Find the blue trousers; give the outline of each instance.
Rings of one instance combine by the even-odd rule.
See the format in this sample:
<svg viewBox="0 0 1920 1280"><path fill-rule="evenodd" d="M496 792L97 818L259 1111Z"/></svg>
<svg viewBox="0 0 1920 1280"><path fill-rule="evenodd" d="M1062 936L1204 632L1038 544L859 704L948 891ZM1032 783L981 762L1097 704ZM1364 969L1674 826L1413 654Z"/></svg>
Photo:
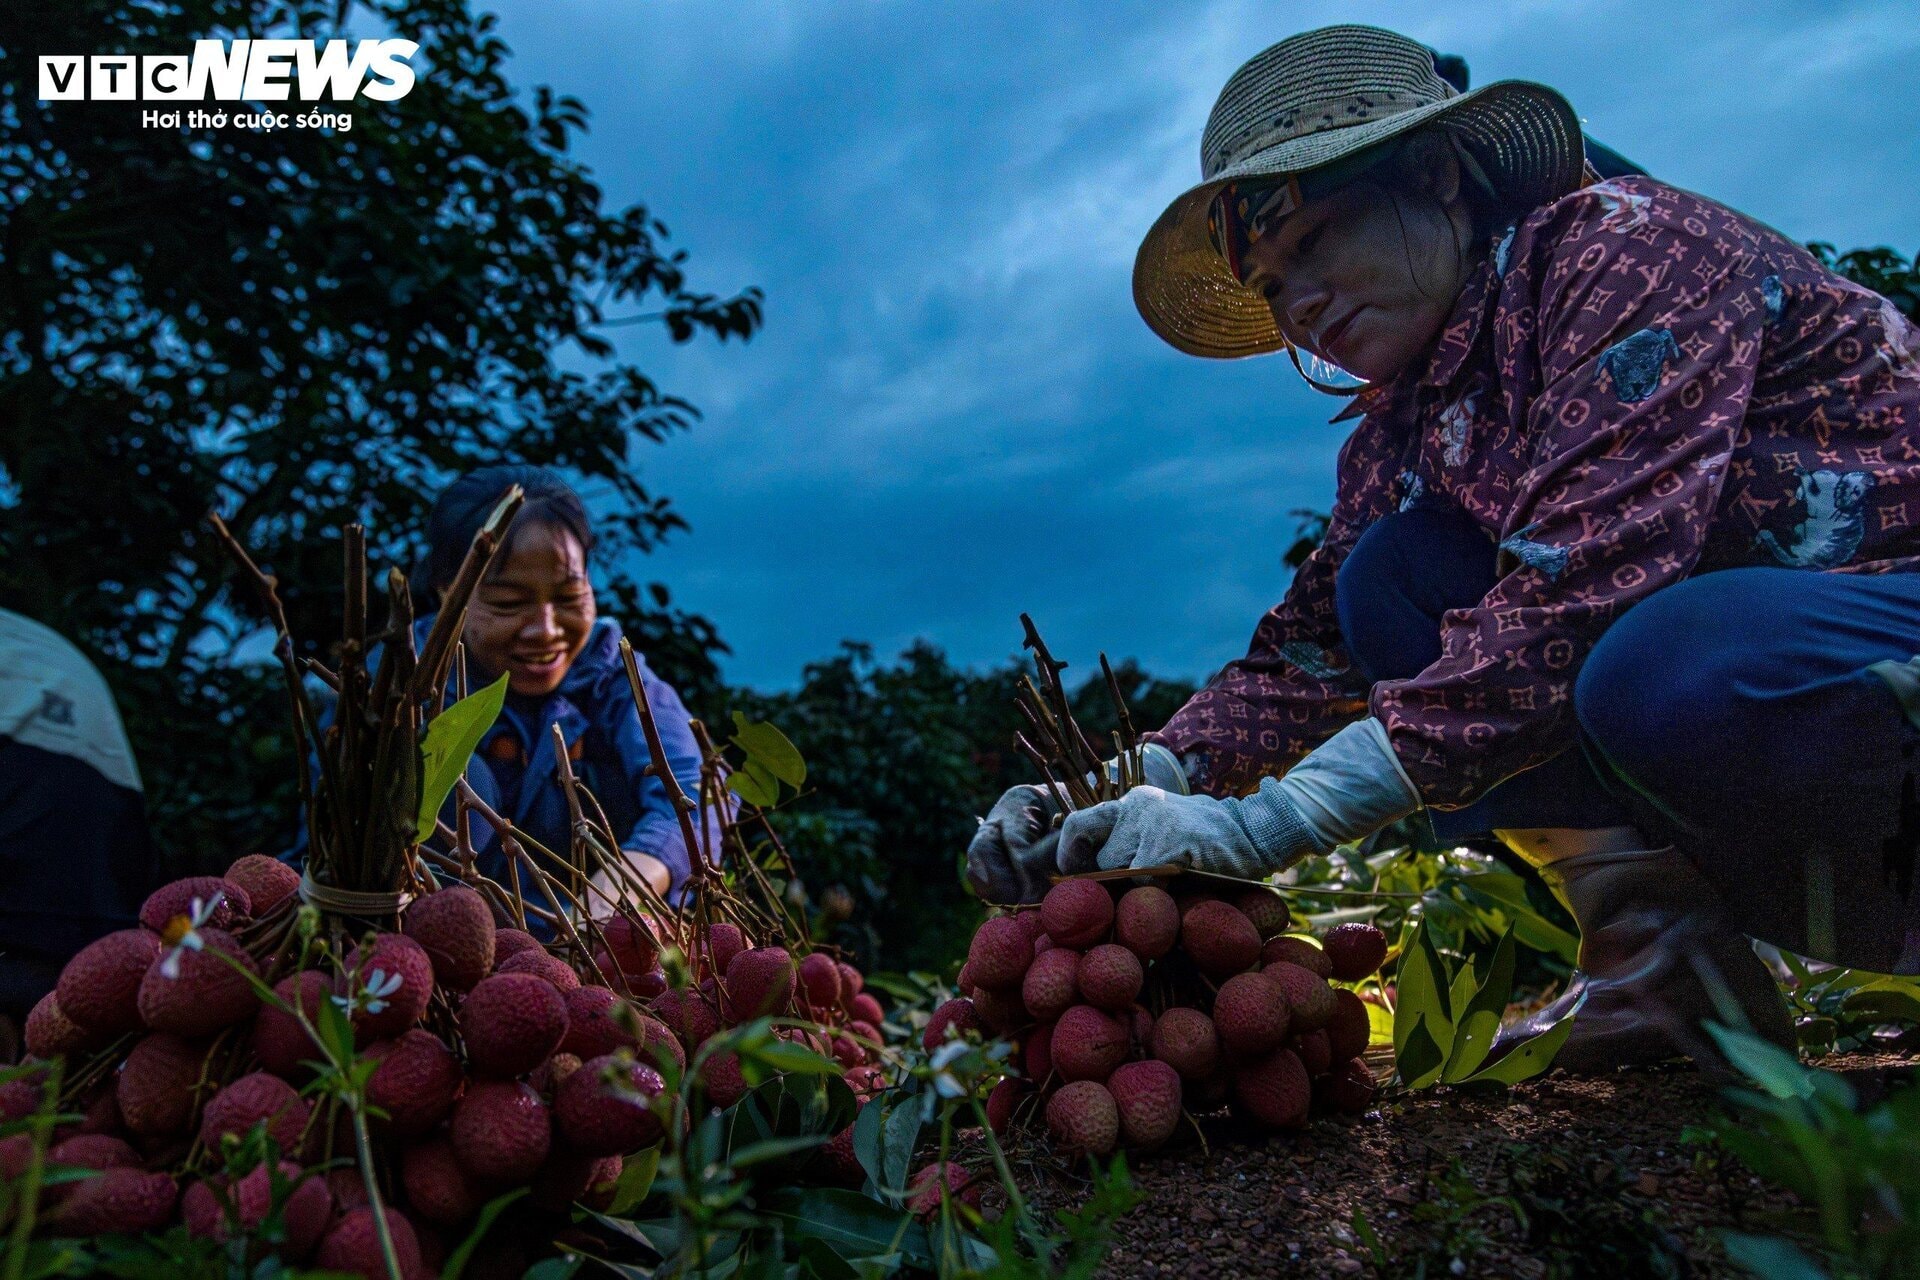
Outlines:
<svg viewBox="0 0 1920 1280"><path fill-rule="evenodd" d="M1593 648L1575 684L1574 705L1582 740L1557 757L1505 780L1465 809L1430 813L1437 839L1448 842L1497 829L1637 825L1654 840L1678 844L1721 889L1742 931L1800 953L1877 972L1913 972L1920 963L1920 898L1913 892L1920 825L1916 785L1920 738L1889 686L1867 668L1920 653L1920 575L1857 575L1748 567L1703 575L1664 589L1619 617ZM1496 580L1496 549L1488 536L1459 511L1417 508L1383 517L1361 536L1337 575L1336 598L1342 633L1355 667L1372 681L1412 677L1439 657L1442 614L1475 605Z"/></svg>

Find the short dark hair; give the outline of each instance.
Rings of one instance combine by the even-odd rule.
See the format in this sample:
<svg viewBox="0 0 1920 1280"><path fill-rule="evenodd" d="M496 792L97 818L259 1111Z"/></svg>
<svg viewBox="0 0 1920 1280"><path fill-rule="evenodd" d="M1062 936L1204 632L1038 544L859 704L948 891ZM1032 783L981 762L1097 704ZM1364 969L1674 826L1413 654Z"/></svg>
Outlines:
<svg viewBox="0 0 1920 1280"><path fill-rule="evenodd" d="M555 470L527 464L502 464L470 471L447 486L437 497L425 528L426 547L408 582L417 616L439 609L439 592L452 583L473 539L506 492L518 484L526 498L504 537L503 552L525 528L538 525L565 530L578 541L584 553L591 553L594 543L590 518L580 497Z"/></svg>

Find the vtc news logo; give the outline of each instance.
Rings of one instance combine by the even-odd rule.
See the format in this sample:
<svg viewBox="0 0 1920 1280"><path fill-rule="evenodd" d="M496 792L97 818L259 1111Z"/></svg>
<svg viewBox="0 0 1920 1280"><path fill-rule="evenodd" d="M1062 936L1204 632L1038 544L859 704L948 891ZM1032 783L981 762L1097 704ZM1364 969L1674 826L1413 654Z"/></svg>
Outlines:
<svg viewBox="0 0 1920 1280"><path fill-rule="evenodd" d="M312 102L325 96L340 102L359 96L382 102L403 98L415 85L415 74L408 61L419 48L417 42L403 39L314 41L290 39L197 40L191 55L56 55L39 57L39 100L280 102L295 97Z"/></svg>

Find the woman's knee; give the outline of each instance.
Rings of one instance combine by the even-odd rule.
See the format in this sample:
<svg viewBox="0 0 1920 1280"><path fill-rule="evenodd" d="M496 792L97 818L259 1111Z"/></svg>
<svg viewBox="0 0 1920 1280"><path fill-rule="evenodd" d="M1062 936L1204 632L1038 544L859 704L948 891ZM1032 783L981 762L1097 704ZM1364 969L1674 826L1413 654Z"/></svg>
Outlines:
<svg viewBox="0 0 1920 1280"><path fill-rule="evenodd" d="M1582 730L1614 768L1644 788L1675 770L1692 770L1704 744L1741 739L1753 731L1764 704L1751 695L1766 654L1754 641L1767 633L1763 598L1747 575L1758 571L1731 570L1684 581L1647 598L1608 628L1588 656L1574 686L1574 708Z"/></svg>
<svg viewBox="0 0 1920 1280"><path fill-rule="evenodd" d="M1359 536L1336 574L1335 597L1342 637L1355 666L1371 680L1398 679L1413 676L1440 656L1439 621L1445 610L1472 606L1494 582L1494 552L1490 540L1462 513L1417 508L1380 517Z"/></svg>

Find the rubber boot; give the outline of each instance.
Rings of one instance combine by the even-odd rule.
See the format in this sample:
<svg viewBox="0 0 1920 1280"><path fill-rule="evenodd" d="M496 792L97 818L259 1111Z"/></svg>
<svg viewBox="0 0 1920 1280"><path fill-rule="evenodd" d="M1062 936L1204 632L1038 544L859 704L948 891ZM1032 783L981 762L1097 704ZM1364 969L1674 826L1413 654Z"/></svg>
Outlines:
<svg viewBox="0 0 1920 1280"><path fill-rule="evenodd" d="M1785 1000L1748 938L1729 925L1719 894L1689 859L1670 846L1657 849L1575 855L1539 867L1542 878L1568 907L1580 929L1579 971L1559 999L1498 1034L1490 1061L1574 1013L1573 1028L1554 1065L1572 1073L1596 1073L1685 1055L1710 1072L1726 1065L1701 1023L1712 1020L1747 1029L1791 1051L1796 1041Z"/></svg>

